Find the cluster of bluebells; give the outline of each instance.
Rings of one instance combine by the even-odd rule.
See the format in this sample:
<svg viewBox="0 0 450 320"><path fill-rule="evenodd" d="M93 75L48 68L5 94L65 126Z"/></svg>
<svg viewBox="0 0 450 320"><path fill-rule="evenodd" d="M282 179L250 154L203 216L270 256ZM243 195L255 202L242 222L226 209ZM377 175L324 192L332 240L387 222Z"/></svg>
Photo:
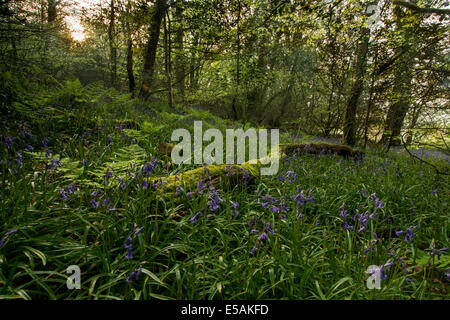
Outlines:
<svg viewBox="0 0 450 320"><path fill-rule="evenodd" d="M53 159L49 162L51 163L46 164L46 169L49 170L56 170L57 167L61 164L59 159Z"/></svg>
<svg viewBox="0 0 450 320"><path fill-rule="evenodd" d="M93 208L96 209L100 207L100 201L102 207L108 209L108 211L114 211L115 209L112 205L109 197L106 198L101 202L101 197L102 195L100 191L93 191L90 196L91 197L91 201L90 202Z"/></svg>
<svg viewBox="0 0 450 320"><path fill-rule="evenodd" d="M78 167L87 166L88 163L87 160L83 159L85 160L83 160L78 163Z"/></svg>
<svg viewBox="0 0 450 320"><path fill-rule="evenodd" d="M391 266L395 264L389 260L384 264L382 265L377 268L375 268L368 274L372 275L376 273L379 273L380 277L380 280L386 280L388 277L386 273L386 269Z"/></svg>
<svg viewBox="0 0 450 320"><path fill-rule="evenodd" d="M396 235L399 237L404 234L405 234L405 241L408 243L412 242L413 238L415 238L415 235L412 230L416 228L416 226L411 226L405 230L395 231Z"/></svg>
<svg viewBox="0 0 450 320"><path fill-rule="evenodd" d="M146 163L143 168L143 172L146 176L150 176L152 172L153 171L159 166L161 162L155 157L151 160L151 161Z"/></svg>
<svg viewBox="0 0 450 320"><path fill-rule="evenodd" d="M237 215L240 213L236 210L239 208L239 203L231 201L232 207L233 207L233 211L235 215Z"/></svg>
<svg viewBox="0 0 450 320"><path fill-rule="evenodd" d="M217 193L216 189L212 186L210 187L210 191L208 199L208 203L210 207L210 210L214 212L215 211L219 208L219 203L223 203L223 201L219 196Z"/></svg>
<svg viewBox="0 0 450 320"><path fill-rule="evenodd" d="M375 244L380 240L375 232L372 232L372 234L374 237L375 238L371 240L371 244L370 248L363 249L365 250L363 252L365 256L370 250L370 252L374 252L376 251Z"/></svg>
<svg viewBox="0 0 450 320"><path fill-rule="evenodd" d="M225 168L226 176L229 177L235 175L237 175L237 171L236 173L235 168L238 170L242 171L242 177L241 181L239 181L241 184L245 186L246 185L249 183L251 177L249 172L243 168L241 167L234 167L230 165ZM239 184L239 183L235 185L234 189L238 188Z"/></svg>
<svg viewBox="0 0 450 320"><path fill-rule="evenodd" d="M132 252L133 248L132 247L132 240L140 233L141 233L144 228L143 226L135 231L136 226L133 222L132 227L132 235L129 237L128 237L124 246L127 250L127 255L124 257L127 259L133 259Z"/></svg>
<svg viewBox="0 0 450 320"><path fill-rule="evenodd" d="M450 249L448 248L436 249L434 243L431 243L430 246L430 253L427 255L430 255L432 258L433 263L434 263L434 259L437 255L438 260L440 260L441 256L442 253L447 251ZM431 261L427 264L430 266L432 262Z"/></svg>
<svg viewBox="0 0 450 320"><path fill-rule="evenodd" d="M303 192L301 187L300 185L297 189L297 193L295 196L291 196L291 199L296 203L296 207L297 219L298 221L303 215L302 210L305 204L308 203L312 204L314 201L314 196L312 195L313 189L308 190L307 194Z"/></svg>
<svg viewBox="0 0 450 320"><path fill-rule="evenodd" d="M144 261L139 264L138 268L135 269L126 280L127 283L131 282L134 278L137 281L139 279L140 275L142 272L142 267L149 263L146 261Z"/></svg>
<svg viewBox="0 0 450 320"><path fill-rule="evenodd" d="M60 194L62 198L63 202L64 201L68 200L68 195L74 194L76 189L77 188L73 185L75 184L70 184L70 185L60 190Z"/></svg>
<svg viewBox="0 0 450 320"><path fill-rule="evenodd" d="M268 238L268 234L269 234L273 235L274 233L271 223L266 223L264 220L263 224L264 226L261 232L254 228L249 232L253 234L258 234L258 238L257 239L256 244L252 249L250 253L251 256L254 256L256 251L257 252L260 248L260 243ZM253 220L251 220L250 225L252 229L253 226Z"/></svg>
<svg viewBox="0 0 450 320"><path fill-rule="evenodd" d="M263 208L267 208L268 206L272 204L276 204L277 202L277 200L273 197L270 196L266 194L264 199L265 201L262 205ZM261 204L261 196L258 200L258 204Z"/></svg>
<svg viewBox="0 0 450 320"><path fill-rule="evenodd" d="M45 156L47 159L52 152L49 148L48 146L49 140L46 138L45 137L42 141L42 144L45 149Z"/></svg>
<svg viewBox="0 0 450 320"><path fill-rule="evenodd" d="M0 248L3 247L8 237L12 234L16 233L19 230L17 229L13 229L5 233L5 235L1 238L0 243Z"/></svg>
<svg viewBox="0 0 450 320"><path fill-rule="evenodd" d="M292 183L294 182L296 177L296 173L294 171L288 170L290 171L286 171L283 175L283 173L278 176L277 179L278 181L282 182L286 182Z"/></svg>
<svg viewBox="0 0 450 320"><path fill-rule="evenodd" d="M167 189L164 187L168 185L168 179L166 176L163 180L163 178L159 178L153 185L152 183L152 187L155 188L161 187L163 190L164 191Z"/></svg>
<svg viewBox="0 0 450 320"><path fill-rule="evenodd" d="M15 159L11 159L5 160L0 161L0 165L5 165L11 169L15 176L18 172L18 168L19 168L22 166L23 162L22 154L19 152L16 153L16 157ZM17 164L17 168L16 166Z"/></svg>
<svg viewBox="0 0 450 320"><path fill-rule="evenodd" d="M343 226L344 230L354 231L355 227L356 227L358 231L358 233L361 233L365 231L368 231L368 222L375 219L375 213L371 213L370 215L368 211L367 210L364 214L359 213L359 209L356 209L356 214L352 216L353 225L350 225L347 220L347 218L349 215L346 209L345 208L345 202L339 209L341 218L343 219Z"/></svg>
<svg viewBox="0 0 450 320"><path fill-rule="evenodd" d="M384 209L384 205L382 201L376 196L376 193L372 193L374 194L371 194L370 199L374 201L375 205L376 208L380 209Z"/></svg>
<svg viewBox="0 0 450 320"><path fill-rule="evenodd" d="M406 276L407 274L407 263L395 254L393 253L389 253L387 254L395 260L393 261L398 261L400 263L403 270L404 275ZM393 263L395 262L390 262L391 265L395 264ZM391 261L390 259L389 261Z"/></svg>

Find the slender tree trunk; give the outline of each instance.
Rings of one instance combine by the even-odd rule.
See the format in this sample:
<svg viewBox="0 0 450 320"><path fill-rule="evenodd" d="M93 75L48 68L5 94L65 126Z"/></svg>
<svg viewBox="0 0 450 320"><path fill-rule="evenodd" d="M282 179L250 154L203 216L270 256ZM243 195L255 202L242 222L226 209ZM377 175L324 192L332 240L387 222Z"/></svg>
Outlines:
<svg viewBox="0 0 450 320"><path fill-rule="evenodd" d="M352 86L344 117L343 139L343 143L352 146L356 144L356 116L359 98L363 90L364 77L366 70L366 65L370 33L370 29L363 26L356 54L356 61L354 73L355 73L354 81Z"/></svg>
<svg viewBox="0 0 450 320"><path fill-rule="evenodd" d="M198 36L199 35L195 34L193 40L193 45L194 49L192 51L191 49L190 63L189 82L189 86L191 91L195 91L197 87L197 84L195 75L195 71L198 67L197 62L196 50L196 46L197 46L199 41Z"/></svg>
<svg viewBox="0 0 450 320"><path fill-rule="evenodd" d="M57 5L58 5L60 1L52 0L48 0L47 3L47 21L48 23L52 23L56 21L57 17Z"/></svg>
<svg viewBox="0 0 450 320"><path fill-rule="evenodd" d="M240 0L238 0L238 7L237 28L237 37L236 42L237 46L236 69L236 88L232 103L232 109L234 121L239 119L238 105L238 103L237 99L239 94L240 80L240 54L241 50L240 31L241 6ZM246 116L244 113L244 121Z"/></svg>
<svg viewBox="0 0 450 320"><path fill-rule="evenodd" d="M173 95L172 91L171 60L170 28L170 20L168 21L168 25L167 27L168 14L166 20L166 16L164 16L164 40L165 62L165 68L168 84L168 100L169 108L173 110Z"/></svg>
<svg viewBox="0 0 450 320"><path fill-rule="evenodd" d="M134 97L134 91L136 86L133 67L133 43L132 39L131 34L132 33L128 32L127 47L127 72L129 83L129 90L133 97Z"/></svg>
<svg viewBox="0 0 450 320"><path fill-rule="evenodd" d="M136 85L134 74L133 53L133 46L132 33L129 20L130 18L130 14L131 2L132 1L128 0L128 4L126 14L127 12L127 16L125 21L125 25L127 41L127 54L126 65L129 87L129 91L132 95L132 97L134 97Z"/></svg>
<svg viewBox="0 0 450 320"><path fill-rule="evenodd" d="M108 34L110 51L110 73L111 71L110 79L110 83L112 87L116 87L117 79L117 49L114 43L114 39L115 19L115 5L114 0L111 0L110 5L110 21L108 30Z"/></svg>
<svg viewBox="0 0 450 320"><path fill-rule="evenodd" d="M175 13L177 21L177 27L176 31L175 40L177 46L175 60L175 74L177 86L182 100L184 103L185 95L185 86L186 88L185 80L186 76L185 72L184 49L184 42L183 19L183 1L178 1L177 4Z"/></svg>
<svg viewBox="0 0 450 320"><path fill-rule="evenodd" d="M153 17L148 30L149 36L144 59L143 79L140 91L140 97L146 100L149 96L151 87L154 75L157 46L158 44L161 24L164 17L167 5L167 0L157 0L155 5Z"/></svg>

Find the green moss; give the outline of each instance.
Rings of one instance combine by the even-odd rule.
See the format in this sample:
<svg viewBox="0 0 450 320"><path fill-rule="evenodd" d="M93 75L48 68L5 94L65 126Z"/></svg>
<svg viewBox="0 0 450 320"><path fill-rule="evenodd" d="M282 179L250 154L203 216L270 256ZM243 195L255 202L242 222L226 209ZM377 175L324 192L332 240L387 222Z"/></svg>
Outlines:
<svg viewBox="0 0 450 320"><path fill-rule="evenodd" d="M166 193L174 192L179 184L188 189L196 187L201 179L205 180L210 180L212 184L215 188L229 187L230 186L234 187L238 183L243 181L245 172L248 172L248 182L253 183L260 175L260 163L256 164L251 164L247 162L241 165L209 165L188 171L179 175L174 175L166 177L159 177L151 179L152 184L161 184L162 181Z"/></svg>

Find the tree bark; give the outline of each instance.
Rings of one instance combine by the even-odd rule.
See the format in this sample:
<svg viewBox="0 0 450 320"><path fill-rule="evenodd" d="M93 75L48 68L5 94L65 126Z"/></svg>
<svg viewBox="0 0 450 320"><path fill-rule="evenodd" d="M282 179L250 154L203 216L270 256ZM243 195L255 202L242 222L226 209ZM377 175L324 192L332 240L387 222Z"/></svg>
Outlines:
<svg viewBox="0 0 450 320"><path fill-rule="evenodd" d="M146 100L149 96L150 92L154 75L157 47L159 39L160 31L161 24L164 17L167 5L167 0L157 0L154 8L154 12L153 17L148 30L149 34L149 37L146 49L144 60L143 78L141 87L140 92L140 97Z"/></svg>
<svg viewBox="0 0 450 320"><path fill-rule="evenodd" d="M361 33L361 37L360 37L356 55L355 74L354 81L351 90L344 117L343 139L343 143L352 146L356 145L356 115L359 99L364 87L363 83L366 70L368 48L370 35L370 29L363 26Z"/></svg>
<svg viewBox="0 0 450 320"><path fill-rule="evenodd" d="M114 43L114 39L115 17L115 7L114 0L111 0L110 5L110 20L109 24L108 33L110 52L110 70L111 74L110 77L111 87L116 87L117 77L117 49Z"/></svg>
<svg viewBox="0 0 450 320"><path fill-rule="evenodd" d="M177 21L177 27L176 31L175 40L177 48L176 47L175 66L175 74L177 86L182 100L184 103L185 95L185 86L186 88L185 79L186 77L184 53L184 42L183 19L182 15L183 11L183 1L178 1L177 4L175 14Z"/></svg>
<svg viewBox="0 0 450 320"><path fill-rule="evenodd" d="M47 21L48 23L52 23L56 21L57 17L57 5L58 5L60 1L52 0L48 0L47 5Z"/></svg>
<svg viewBox="0 0 450 320"><path fill-rule="evenodd" d="M168 100L169 108L173 110L173 103L172 82L172 78L171 74L172 72L171 63L171 47L170 40L171 42L170 35L170 19L168 22L169 22L169 26L167 26L167 21L166 16L164 16L164 40L165 62L165 68L168 84Z"/></svg>
<svg viewBox="0 0 450 320"><path fill-rule="evenodd" d="M399 6L394 7L394 13L396 21L397 37L399 42L395 48L396 53L399 57L394 68L394 78L393 97L392 97L386 120L385 129L380 143L388 144L388 148L393 145L401 145L400 135L403 125L405 117L409 109L411 98L411 85L413 77L414 61L415 56L414 51L414 25L405 26L405 15Z"/></svg>

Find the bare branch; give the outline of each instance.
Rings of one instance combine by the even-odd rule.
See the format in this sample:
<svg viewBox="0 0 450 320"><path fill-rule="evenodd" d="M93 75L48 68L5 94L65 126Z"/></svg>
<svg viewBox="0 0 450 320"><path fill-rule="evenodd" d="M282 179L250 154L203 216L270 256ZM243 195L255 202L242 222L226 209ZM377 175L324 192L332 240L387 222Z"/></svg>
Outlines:
<svg viewBox="0 0 450 320"><path fill-rule="evenodd" d="M393 3L396 5L400 6L405 7L418 13L433 14L443 15L447 15L450 14L450 9L430 8L423 8L416 5L412 3L405 1L398 0L394 0Z"/></svg>
<svg viewBox="0 0 450 320"><path fill-rule="evenodd" d="M420 161L421 162L426 164L434 168L435 169L437 174L448 175L450 175L450 173L448 172L444 172L440 171L438 167L437 167L433 164L411 153L407 147L406 146L403 135L401 135L402 144L405 149L410 156Z"/></svg>

